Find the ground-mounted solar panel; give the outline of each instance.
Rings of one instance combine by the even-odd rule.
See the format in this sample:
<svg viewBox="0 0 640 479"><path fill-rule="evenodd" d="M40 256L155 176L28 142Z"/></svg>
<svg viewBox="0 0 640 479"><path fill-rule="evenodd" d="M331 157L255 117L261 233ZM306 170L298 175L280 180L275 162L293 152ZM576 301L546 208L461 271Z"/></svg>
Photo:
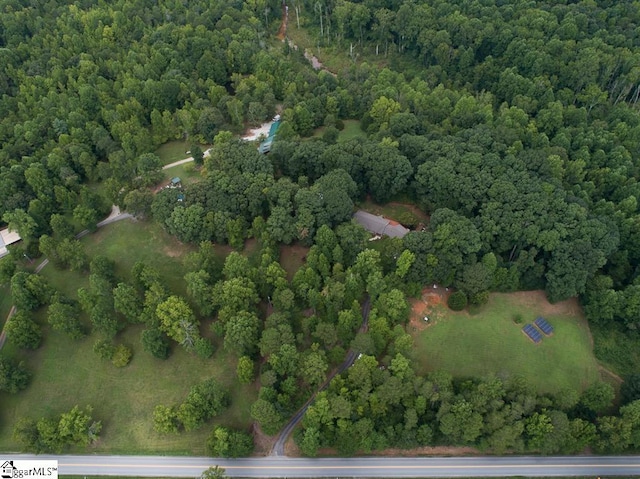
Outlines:
<svg viewBox="0 0 640 479"><path fill-rule="evenodd" d="M530 324L526 324L522 329L522 330L533 342L537 344L538 343L542 340L542 336L538 330Z"/></svg>
<svg viewBox="0 0 640 479"><path fill-rule="evenodd" d="M534 322L537 327L546 335L549 336L553 334L554 328L542 317L538 317Z"/></svg>

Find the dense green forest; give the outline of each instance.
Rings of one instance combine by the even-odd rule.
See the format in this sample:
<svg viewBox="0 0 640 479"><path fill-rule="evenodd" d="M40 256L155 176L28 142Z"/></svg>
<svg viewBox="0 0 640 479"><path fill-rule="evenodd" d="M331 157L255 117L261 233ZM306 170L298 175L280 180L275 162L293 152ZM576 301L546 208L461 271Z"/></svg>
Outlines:
<svg viewBox="0 0 640 479"><path fill-rule="evenodd" d="M20 311L9 324L8 339L25 350L39 347L43 332L29 312L46 306L49 326L74 338L84 337L88 325L99 338L94 352L124 367L132 354L112 341L129 324L143 323L142 345L157 358L167 358L174 343L206 359L220 346L238 356L237 381L261 385L250 413L266 434L274 434L352 349L363 354L347 372L333 380L306 414L296 438L304 454L314 455L321 447L335 447L342 455L387 448L443 444L474 445L491 452L579 453L588 445L606 453L640 448L640 332L640 247L639 176L640 8L636 2L327 1L291 3L288 29L304 28L318 47L344 62L339 72L313 71L300 50L274 39L283 12L279 1L61 2L33 3L0 0L0 217L24 239L0 265L0 284L7 284ZM578 295L594 334L596 356L627 379L613 410L613 389L603 383L549 397L531 389L522 378L454 378L442 372L422 377L413 372L408 299L432 283L455 288L474 308L486 304L490 292L544 289L552 303ZM94 230L112 203L162 226L182 242L200 245L185 261L186 298L175 292L154 268L136 262L126 282L105 257L88 258L74 234L83 228ZM370 248L367 232L351 221L355 204L368 197L381 204L402 197L430 215L426 228ZM227 393L211 382L196 385L183 404L157 407L153 414L156 431L167 433L198 428L228 404ZM198 152L201 145L214 144L209 157L193 154L202 177L182 189L151 190L160 180L161 160L151 151L173 139L187 139ZM56 267L88 274L88 284L71 299L53 291L41 277L24 272L23 254L48 257ZM28 450L55 450L75 441L57 433L53 422L24 421L15 434ZM279 110L283 121L270 155L259 155L254 145L234 139L234 134L270 118ZM249 452L246 434L217 427L209 440L211 454L242 455ZM0 389L14 393L28 386L29 374L11 357L2 357ZM289 282L278 248L294 243L311 249ZM241 250L249 237L257 241L259 250L248 258L234 251L221 261L210 242ZM367 137L337 141L345 119L359 118ZM213 341L200 333L200 324L212 319ZM367 306L368 330L362 332L363 306ZM89 425L89 414L74 410ZM309 138L319 126L323 135Z"/></svg>

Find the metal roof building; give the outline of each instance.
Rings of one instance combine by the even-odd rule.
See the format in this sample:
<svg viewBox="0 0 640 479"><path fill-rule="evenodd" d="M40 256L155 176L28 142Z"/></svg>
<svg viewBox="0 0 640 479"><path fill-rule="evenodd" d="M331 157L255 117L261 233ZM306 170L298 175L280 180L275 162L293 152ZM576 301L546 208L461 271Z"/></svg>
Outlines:
<svg viewBox="0 0 640 479"><path fill-rule="evenodd" d="M401 238L411 231L395 221L360 210L354 214L354 219L367 230L375 234Z"/></svg>
<svg viewBox="0 0 640 479"><path fill-rule="evenodd" d="M8 254L7 246L21 240L21 238L17 232L9 231L8 228L0 231L0 258Z"/></svg>

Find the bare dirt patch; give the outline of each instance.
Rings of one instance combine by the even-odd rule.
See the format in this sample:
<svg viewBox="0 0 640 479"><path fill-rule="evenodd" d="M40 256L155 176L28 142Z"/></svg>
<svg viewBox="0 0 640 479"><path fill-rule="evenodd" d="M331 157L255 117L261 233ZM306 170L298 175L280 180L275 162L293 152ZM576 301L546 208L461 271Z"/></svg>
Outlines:
<svg viewBox="0 0 640 479"><path fill-rule="evenodd" d="M180 257L185 252L181 249L175 247L167 246L163 248L163 250L164 254L170 257Z"/></svg>
<svg viewBox="0 0 640 479"><path fill-rule="evenodd" d="M395 206L400 206L405 208L411 211L420 221L420 222L425 224L429 222L430 216L418 208L415 204L407 203L391 202L390 205Z"/></svg>
<svg viewBox="0 0 640 479"><path fill-rule="evenodd" d="M598 368L600 372L601 378L606 382L611 382L620 386L624 381L621 377L603 366L599 364Z"/></svg>
<svg viewBox="0 0 640 479"><path fill-rule="evenodd" d="M372 453L374 455L378 455L392 457L408 457L431 456L475 456L480 454L480 451L471 447L460 447L439 446L435 447L423 447L411 449L396 449L394 448Z"/></svg>
<svg viewBox="0 0 640 479"><path fill-rule="evenodd" d="M295 443L293 436L290 436L288 440L286 441L284 451L286 456L291 457L300 457L302 456L299 448Z"/></svg>
<svg viewBox="0 0 640 479"><path fill-rule="evenodd" d="M304 262L309 251L308 247L295 244L290 245L281 245L280 250L280 264L286 271L288 280L291 281L294 275Z"/></svg>
<svg viewBox="0 0 640 479"><path fill-rule="evenodd" d="M252 432L255 446L254 453L255 456L268 456L272 449L275 442L276 438L271 436L267 436L259 427L258 423L254 423L252 427Z"/></svg>
<svg viewBox="0 0 640 479"><path fill-rule="evenodd" d="M422 330L435 323L439 315L439 310L446 306L446 302L450 293L449 289L436 285L423 288L420 299L411 299L410 301L412 308L410 323L412 330ZM429 317L429 321L425 321L425 317Z"/></svg>

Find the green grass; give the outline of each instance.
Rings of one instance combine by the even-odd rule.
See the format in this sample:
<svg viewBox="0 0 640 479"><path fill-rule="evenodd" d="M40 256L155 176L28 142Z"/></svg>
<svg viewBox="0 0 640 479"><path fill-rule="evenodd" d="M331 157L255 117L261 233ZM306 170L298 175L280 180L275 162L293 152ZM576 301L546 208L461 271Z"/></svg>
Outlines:
<svg viewBox="0 0 640 479"><path fill-rule="evenodd" d="M352 139L359 138L366 138L367 134L361 129L359 120L344 120L344 128L339 134L338 138L338 142L344 142Z"/></svg>
<svg viewBox="0 0 640 479"><path fill-rule="evenodd" d="M34 417L53 416L76 405L93 405L95 418L103 421L101 440L89 452L140 454L205 454L205 442L211 430L211 423L198 431L165 436L155 433L152 428L152 411L157 404L173 404L181 402L186 396L191 386L208 377L215 377L228 387L232 396L232 406L214 422L247 430L251 422L249 408L257 396L254 387L237 385L235 374L236 359L222 350L219 344L212 359L203 360L174 345L174 352L168 361L157 360L142 350L139 340L143 325L129 326L116 337L116 342L126 344L135 351L130 365L121 370L98 358L91 349L97 337L93 335L80 341L72 341L60 333L51 330L45 323L46 308L36 312L36 318L44 327L44 343L36 352L19 352L9 343L5 347L8 353L26 362L28 369L34 372L33 380L25 391L15 396L0 394L0 402L3 406L0 412L0 451L18 450L11 437L13 426L18 418L25 416ZM102 254L116 261L116 275L126 280L134 263L140 259L157 269L173 292L184 295L186 287L183 280L182 256L195 247L181 244L155 224L125 220L102 228L82 240L90 257ZM71 297L77 297L77 289L88 284L88 274L58 270L51 264L40 272L56 288ZM208 321L201 328L203 335L210 336ZM9 295L2 294L2 303L10 303Z"/></svg>
<svg viewBox="0 0 640 479"><path fill-rule="evenodd" d="M182 264L183 255L196 249L191 245L184 245L163 230L159 225L152 223L124 220L101 228L95 233L85 236L82 240L87 254L91 257L102 254L116 262L116 275L123 280L129 280L132 266L139 260L157 269L172 292L183 295L187 294L183 278L185 271ZM88 274L65 270L60 270L50 263L40 272L56 290L72 298L77 298L77 290L81 287L88 287Z"/></svg>
<svg viewBox="0 0 640 479"><path fill-rule="evenodd" d="M186 158L191 155L185 153L191 149L191 143L181 140L174 140L166 143L160 146L154 153L160 158L163 166ZM202 148L204 152L205 148Z"/></svg>
<svg viewBox="0 0 640 479"><path fill-rule="evenodd" d="M339 133L337 141L340 142L345 142L352 139L359 138L366 138L367 136L366 132L362 131L360 127L360 120L344 120L344 128ZM314 130L312 137L322 137L327 127L322 126Z"/></svg>
<svg viewBox="0 0 640 479"><path fill-rule="evenodd" d="M393 203L388 203L384 205L379 205L369 200L357 204L358 208L376 215L381 215L389 219L392 219L401 223L409 227L414 227L420 223L427 224L430 217L420 210L415 206L409 204Z"/></svg>
<svg viewBox="0 0 640 479"><path fill-rule="evenodd" d="M187 291L183 278L185 271L182 264L182 256L196 249L193 245L185 245L164 231L161 226L155 223L139 222L124 220L99 229L95 234L89 235L83 240L86 246L86 250L90 257L100 254L109 257L116 262L116 273L120 278L129 279L132 266L138 261L142 261L158 270L165 282L173 292L184 295Z"/></svg>
<svg viewBox="0 0 640 479"><path fill-rule="evenodd" d="M522 298L523 292L518 295L493 294L488 304L473 317L464 312L456 313L441 305L428 315L436 323L420 332L414 331L416 366L420 373L438 370L446 370L458 377L480 377L492 373L500 375L523 375L540 393L553 393L566 388L583 389L599 379L598 363L593 355L587 323L579 314L544 315L555 330L553 337L546 337L536 346L521 331L523 324L514 324L513 316L521 313L525 323L530 323L543 311Z"/></svg>
<svg viewBox="0 0 640 479"><path fill-rule="evenodd" d="M187 353L178 345L167 361L157 360L142 350L139 338L143 325L130 326L117 338L117 342L126 344L134 349L134 358L127 367L120 369L97 357L91 350L96 337L92 336L79 341L71 341L60 333L47 331L44 345L36 352L23 356L30 370L37 371L28 389L17 395L0 395L3 406L1 412L0 451L16 451L18 446L12 442L11 433L17 419L24 416L32 417L53 416L76 405L94 407L93 417L104 422L100 442L89 450L96 453L159 454L205 454L206 439L211 430L211 423L197 431L172 435L162 435L154 432L152 426L152 411L157 404L177 404L185 398L191 386L209 377L215 377L230 389L233 405L214 422L234 427L247 429L251 423L249 408L257 393L249 386L240 386L235 379L235 359L221 349L217 350L212 359L204 360Z"/></svg>
<svg viewBox="0 0 640 479"><path fill-rule="evenodd" d="M168 183L171 178L177 177L181 178L183 184L191 184L196 182L202 179L200 171L196 169L194 164L195 163L191 162L180 165L175 166L162 171L164 179L163 181L163 185Z"/></svg>

